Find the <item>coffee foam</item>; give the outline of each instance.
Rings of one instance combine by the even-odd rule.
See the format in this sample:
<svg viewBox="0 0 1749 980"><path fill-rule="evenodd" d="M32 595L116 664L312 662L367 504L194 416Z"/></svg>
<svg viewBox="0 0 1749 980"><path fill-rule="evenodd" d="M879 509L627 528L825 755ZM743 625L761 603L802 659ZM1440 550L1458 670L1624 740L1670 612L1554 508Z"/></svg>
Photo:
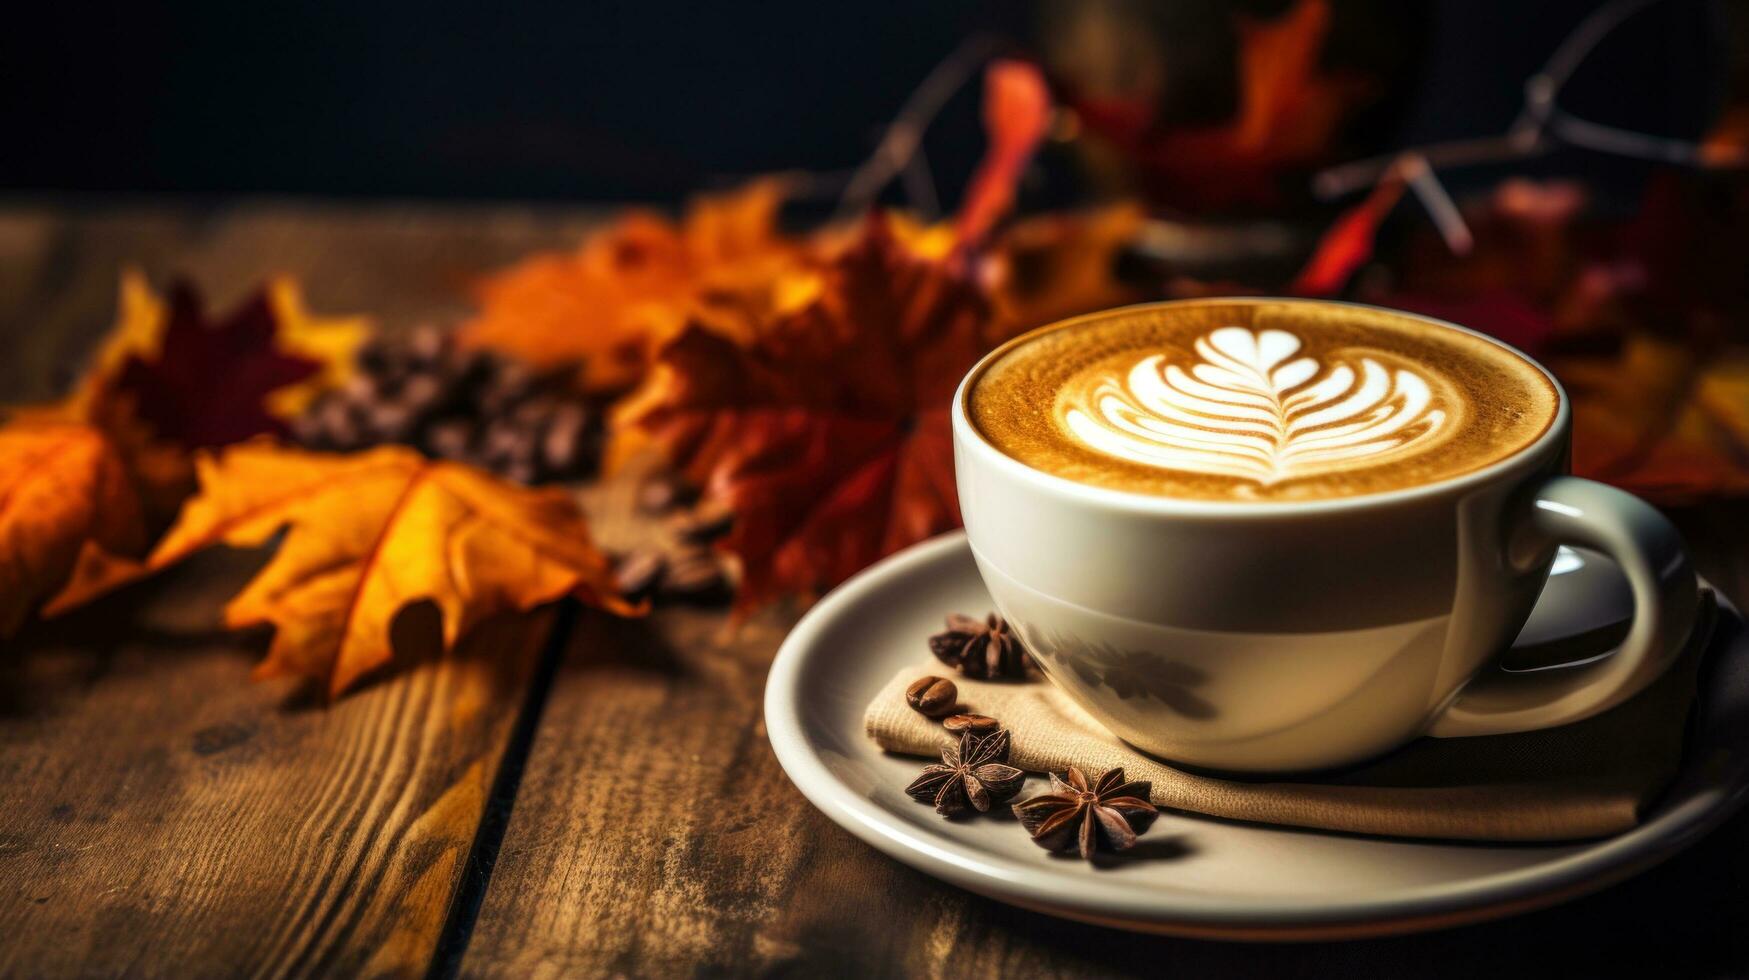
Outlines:
<svg viewBox="0 0 1749 980"><path fill-rule="evenodd" d="M1532 442L1551 425L1559 402L1554 387L1537 367L1493 342L1406 316L1342 305L1270 301L1209 301L1113 311L1042 330L1016 344L988 365L969 388L967 414L982 435L1004 453L1040 470L1092 485L1190 499L1309 500L1380 492L1448 479L1501 460Z"/></svg>

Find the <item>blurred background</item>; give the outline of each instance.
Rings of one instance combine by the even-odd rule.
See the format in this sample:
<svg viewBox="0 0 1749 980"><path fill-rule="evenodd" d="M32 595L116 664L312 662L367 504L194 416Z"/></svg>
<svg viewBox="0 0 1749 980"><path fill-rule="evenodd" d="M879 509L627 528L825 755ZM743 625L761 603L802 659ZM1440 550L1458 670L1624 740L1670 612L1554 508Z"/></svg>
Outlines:
<svg viewBox="0 0 1749 980"><path fill-rule="evenodd" d="M816 176L822 198L872 150L882 129L935 67L967 43L1036 56L1070 98L1103 111L1107 130L1129 125L1141 105L1150 131L1215 123L1232 116L1242 96L1237 23L1277 19L1294 6L1286 0L931 0L849 5L777 0L753 4L619 2L493 4L412 2L257 4L191 0L175 3L28 5L0 35L0 189L19 194L75 192L671 201L757 173L797 170ZM1520 110L1524 82L1597 3L1586 0L1339 0L1317 66L1341 83L1339 112L1296 163L1311 165L1426 141L1500 133ZM1653 5L1594 50L1561 96L1570 111L1630 129L1695 138L1713 121L1730 85L1732 4L1674 0ZM1126 183L1166 205L1191 210L1279 209L1283 201L1217 192L1203 200L1168 185L1173 168L1130 146L1131 159L1047 156L1025 193L1042 204ZM942 108L925 145L943 208L951 208L981 150L975 69ZM1583 170L1606 183L1637 180L1642 164L1558 153L1512 172ZM1460 185L1499 176L1469 169L1447 179Z"/></svg>
<svg viewBox="0 0 1749 980"><path fill-rule="evenodd" d="M0 294L19 297L0 321L0 388L43 398L66 388L113 313L120 269L161 285L183 274L227 303L267 275L292 276L324 307L368 314L390 334L423 321L541 371L577 368L589 397L613 400L643 383L684 326L749 342L783 326L803 280L844 258L844 242L879 204L928 272L981 293L996 311L979 344L1075 313L1150 299L1257 293L1343 299L1417 311L1486 331L1542 359L1574 396L1576 470L1667 503L1749 494L1749 31L1749 0L891 0L887 4L459 3L185 3L30 5L0 31L0 204ZM310 445L345 449L408 438L401 423L377 431L353 416L407 414L367 400L333 409L345 439L309 436ZM870 307L863 325L878 334L892 319ZM903 350L893 374L928 362Z"/></svg>

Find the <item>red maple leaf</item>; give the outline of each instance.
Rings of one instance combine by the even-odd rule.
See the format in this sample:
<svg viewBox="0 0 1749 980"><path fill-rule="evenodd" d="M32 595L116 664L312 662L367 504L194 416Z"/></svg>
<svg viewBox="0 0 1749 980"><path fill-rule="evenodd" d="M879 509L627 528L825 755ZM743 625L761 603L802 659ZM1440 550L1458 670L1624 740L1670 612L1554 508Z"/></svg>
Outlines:
<svg viewBox="0 0 1749 980"><path fill-rule="evenodd" d="M280 326L268 291L257 291L222 318L210 321L197 290L187 281L177 281L169 289L167 314L160 351L152 359L130 354L116 376L115 391L132 399L134 411L158 436L188 448L225 446L263 433L282 434L285 424L268 410L265 401L270 393L315 376L324 366L319 361L287 353L276 345Z"/></svg>
<svg viewBox="0 0 1749 980"><path fill-rule="evenodd" d="M1293 295L1316 297L1332 296L1341 292L1355 273L1372 257L1380 225L1402 196L1404 185L1402 179L1394 173L1378 183L1365 199L1342 213L1325 233L1308 261L1289 288Z"/></svg>
<svg viewBox="0 0 1749 980"><path fill-rule="evenodd" d="M986 71L982 117L989 143L985 154L971 180L955 222L955 234L963 248L980 242L999 219L1012 207L1023 171L1046 134L1052 116L1053 104L1042 72L1032 63L1014 60L997 60Z"/></svg>
<svg viewBox="0 0 1749 980"><path fill-rule="evenodd" d="M883 215L869 218L857 240L825 268L822 289L812 302L765 325L750 346L692 327L659 350L652 376L624 407L618 423L649 434L670 459L738 514L723 547L740 558L744 574L737 605L744 610L784 593L817 594L882 556L959 524L949 424L950 399L961 376L995 340L988 301L979 288L946 261L917 257L895 239Z"/></svg>

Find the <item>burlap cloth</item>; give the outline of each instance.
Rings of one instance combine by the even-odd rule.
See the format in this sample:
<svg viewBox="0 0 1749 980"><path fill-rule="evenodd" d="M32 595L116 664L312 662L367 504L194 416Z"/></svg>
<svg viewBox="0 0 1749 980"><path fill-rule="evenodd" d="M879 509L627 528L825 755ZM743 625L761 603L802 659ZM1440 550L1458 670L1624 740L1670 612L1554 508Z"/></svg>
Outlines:
<svg viewBox="0 0 1749 980"><path fill-rule="evenodd" d="M1121 765L1129 777L1152 782L1152 801L1161 807L1242 821L1397 837L1500 841L1560 841L1611 835L1632 828L1678 770L1704 639L1712 620L1704 608L1693 640L1676 665L1639 696L1601 715L1561 727L1513 735L1445 739L1421 738L1381 759L1336 773L1299 778L1304 781L1254 781L1189 773L1142 753L1117 739L1047 682L987 682L955 677L967 709L999 719L1012 735L1011 765L1033 772L1060 771L1073 764L1090 773ZM894 674L868 705L865 717L867 734L887 752L935 757L951 738L941 725L908 708L903 689L919 675L944 673L940 663L928 660Z"/></svg>

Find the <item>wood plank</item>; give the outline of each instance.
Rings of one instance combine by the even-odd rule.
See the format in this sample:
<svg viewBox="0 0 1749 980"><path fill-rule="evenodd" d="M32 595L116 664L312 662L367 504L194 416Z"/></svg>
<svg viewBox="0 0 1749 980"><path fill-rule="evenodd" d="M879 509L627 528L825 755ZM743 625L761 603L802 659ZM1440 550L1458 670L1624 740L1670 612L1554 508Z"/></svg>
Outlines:
<svg viewBox="0 0 1749 980"><path fill-rule="evenodd" d="M721 609L661 608L647 619L629 621L585 613L551 689L475 928L458 968L465 976L671 975L696 972L757 973L781 963L806 975L835 975L844 951L878 949L883 963L904 959L900 931L921 925L912 901L923 881L903 866L877 857L806 804L778 768L766 740L762 717L763 681L772 655L796 614L774 609L730 633ZM624 547L647 536L649 525L632 503L635 476L585 491L595 534L609 547Z"/></svg>
<svg viewBox="0 0 1749 980"><path fill-rule="evenodd" d="M57 622L33 628L9 644L0 666L0 930L0 975L320 973L417 974L429 965L545 633L546 618L500 620L478 630L453 656L411 664L329 707L303 693L294 681L251 684L248 671L265 649L261 637L241 638L220 629L219 608L260 557L223 555ZM399 650L435 650L435 615L413 615L399 622Z"/></svg>
<svg viewBox="0 0 1749 980"><path fill-rule="evenodd" d="M1257 976L1541 976L1560 965L1561 972L1666 971L1673 943L1691 961L1730 975L1749 965L1738 925L1749 913L1749 817L1740 817L1670 864L1596 896L1516 919L1442 933L1344 944L1247 946L1126 934L1011 908L935 881L877 853L815 812L783 775L764 738L760 701L766 668L793 615L775 611L726 640L720 614L670 608L641 623L591 619L573 639L543 711L501 851L461 969L466 976L669 975L681 974L981 977L1118 975ZM1741 603L1749 581L1749 507L1721 505L1677 514L1703 571ZM610 495L592 501L612 530L625 526Z"/></svg>
<svg viewBox="0 0 1749 980"><path fill-rule="evenodd" d="M296 696L291 681L252 685L247 676L264 643L219 630L219 606L251 573L260 558L217 556L0 645L0 962L0 975L419 974L431 964L529 687L551 617L500 621L481 628L454 656L418 661L330 707ZM186 207L6 208L0 220L0 397L7 401L53 397L113 316L116 278L123 263L137 263L160 284L173 271L187 274L226 304L274 272L301 275L318 312L370 312L391 329L458 313L467 277L534 248L569 245L582 233L578 211L538 215L517 209L329 208L267 202L213 211ZM415 614L399 624L404 650L436 650L431 616Z"/></svg>

